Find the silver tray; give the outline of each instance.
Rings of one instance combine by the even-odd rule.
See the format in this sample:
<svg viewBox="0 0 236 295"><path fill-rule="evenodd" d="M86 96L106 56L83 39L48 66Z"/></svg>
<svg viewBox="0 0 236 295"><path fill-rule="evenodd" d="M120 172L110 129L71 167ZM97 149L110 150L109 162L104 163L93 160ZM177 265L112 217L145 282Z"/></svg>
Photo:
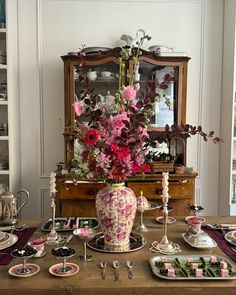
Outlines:
<svg viewBox="0 0 236 295"><path fill-rule="evenodd" d="M131 233L130 237L130 241L128 249L120 251L119 250L115 250L107 249L104 244L104 238L103 233L100 232L95 235L94 239L88 242L87 243L88 247L92 249L100 252L113 253L124 253L136 251L144 247L146 243L146 239L141 235L137 233Z"/></svg>
<svg viewBox="0 0 236 295"><path fill-rule="evenodd" d="M236 275L235 266L226 258L222 256L216 255L217 261L223 260L227 263L228 267L232 269L233 273L231 274L227 277L219 277L221 276L211 277L206 276L200 277L195 277L193 276L185 277L178 275L175 276L177 277L169 277L160 273L160 267L156 266L155 263L157 262L161 262L161 257L166 257L168 261L169 262L173 265L175 258L177 258L184 262L190 257L194 259L194 261L198 261L202 256L206 261L209 261L210 257L214 255L184 255L168 256L164 255L166 256L155 256L149 259L149 261L153 274L160 278L170 280L229 280L236 279ZM176 267L173 268L177 269Z"/></svg>
<svg viewBox="0 0 236 295"><path fill-rule="evenodd" d="M64 232L73 231L77 227L63 228L63 224L65 224L68 219L69 218L59 217L57 218L55 218L56 227L56 231L59 232ZM92 226L88 226L95 229L99 227L99 222L97 218L93 217L70 217L73 218L79 218L79 220L84 222L85 221L91 222L95 225ZM52 219L50 219L48 220L43 222L41 229L43 231L50 232L51 230L52 223ZM47 225L50 224L50 226ZM86 226L81 226L84 227Z"/></svg>

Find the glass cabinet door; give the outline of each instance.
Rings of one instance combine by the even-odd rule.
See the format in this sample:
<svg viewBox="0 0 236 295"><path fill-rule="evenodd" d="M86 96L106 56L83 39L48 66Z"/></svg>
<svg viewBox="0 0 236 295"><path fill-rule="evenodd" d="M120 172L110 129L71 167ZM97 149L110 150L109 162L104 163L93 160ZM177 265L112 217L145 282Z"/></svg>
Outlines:
<svg viewBox="0 0 236 295"><path fill-rule="evenodd" d="M87 62L83 65L74 65L74 101L81 101L84 106L88 108L90 104L95 104L104 106L108 111L113 112L115 105L115 95L119 88L119 81L118 77L119 73L119 64L113 61L106 62L102 62L99 64L94 65ZM77 120L84 122L89 122L89 118L82 115Z"/></svg>
<svg viewBox="0 0 236 295"><path fill-rule="evenodd" d="M138 76L141 89L145 97L150 97L151 99L156 101L153 107L153 116L148 127L152 127L160 129L160 130L164 128L166 124L170 125L177 125L179 122L178 116L179 96L179 66L166 65L156 64L145 60L141 60L139 64L138 72Z"/></svg>

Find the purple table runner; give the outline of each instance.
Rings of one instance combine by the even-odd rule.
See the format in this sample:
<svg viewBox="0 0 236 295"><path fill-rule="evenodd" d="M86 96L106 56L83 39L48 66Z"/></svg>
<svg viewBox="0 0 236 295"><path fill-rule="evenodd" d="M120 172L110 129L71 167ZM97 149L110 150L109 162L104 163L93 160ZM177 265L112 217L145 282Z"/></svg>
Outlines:
<svg viewBox="0 0 236 295"><path fill-rule="evenodd" d="M232 259L232 261L236 262L236 253L231 249L235 249L236 252L236 250L236 246L233 245L229 243L224 239L224 235L220 230L214 229L208 226L202 226L202 229L217 243L218 247ZM226 231L227 232L231 230Z"/></svg>
<svg viewBox="0 0 236 295"><path fill-rule="evenodd" d="M22 247L26 244L37 228L35 227L31 227L33 228L27 228L23 230L19 231L14 231L14 234L18 236L18 240L15 244L10 247L4 249L0 251L0 265L7 265L11 262L13 258L11 255L11 251L12 251L15 249ZM2 254L1 256L1 253L9 253L7 254Z"/></svg>

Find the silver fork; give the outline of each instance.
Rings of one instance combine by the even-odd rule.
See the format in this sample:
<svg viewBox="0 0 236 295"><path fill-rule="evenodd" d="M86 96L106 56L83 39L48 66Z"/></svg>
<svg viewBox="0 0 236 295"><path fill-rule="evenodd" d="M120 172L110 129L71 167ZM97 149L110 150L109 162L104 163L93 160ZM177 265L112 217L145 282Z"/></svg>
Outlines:
<svg viewBox="0 0 236 295"><path fill-rule="evenodd" d="M114 275L115 280L118 280L119 278L119 261L115 261L117 260L113 261Z"/></svg>
<svg viewBox="0 0 236 295"><path fill-rule="evenodd" d="M106 269L107 265L106 261L102 262L101 261L100 265L102 269L102 279L106 279Z"/></svg>
<svg viewBox="0 0 236 295"><path fill-rule="evenodd" d="M129 279L132 279L133 277L132 269L133 267L133 261L131 260L130 262L128 259L126 264L128 269L128 275Z"/></svg>

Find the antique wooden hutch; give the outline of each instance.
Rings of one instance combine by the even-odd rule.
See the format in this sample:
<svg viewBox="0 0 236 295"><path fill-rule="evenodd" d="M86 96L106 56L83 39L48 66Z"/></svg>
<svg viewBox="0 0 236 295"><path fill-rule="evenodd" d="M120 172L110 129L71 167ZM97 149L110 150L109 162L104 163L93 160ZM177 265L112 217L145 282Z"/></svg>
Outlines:
<svg viewBox="0 0 236 295"><path fill-rule="evenodd" d="M114 96L119 86L119 82L117 78L119 71L119 60L121 48L116 48L108 50L98 49L94 48L93 50L76 53L70 53L62 57L64 64L65 116L65 129L64 133L65 153L65 166L69 169L71 161L74 157L74 150L75 142L72 129L76 116L72 106L73 102L80 99L80 94L84 86L79 77L81 71L94 74L89 84L99 96L102 101L106 103L106 98L110 95ZM180 57L171 56L165 57L159 56L152 52L142 50L142 54L139 58L139 67L137 71L136 79L139 83L145 95L150 87L156 87L155 91L159 94L160 100L155 106L154 110L154 115L150 123L149 131L155 130L162 133L166 124L173 125L179 125L186 122L186 100L187 78L187 66L190 58L184 56ZM81 181L73 182L70 178L65 182L65 175L62 175L59 170L57 178L59 210L58 214L61 216L95 216L95 201L96 193L106 184L94 180L93 182ZM173 215L184 215L188 214L188 204L192 204L194 200L196 173L191 173L175 174L170 172L170 192L171 198L169 204L174 207ZM160 173L151 173L144 176L138 175L129 178L126 183L137 195L142 191L147 198L160 203L162 190ZM175 163L186 165L186 143L182 140L176 140L169 148L169 151L173 156ZM132 63L132 59L128 59L125 64L125 68L124 85L128 84L129 73L133 67ZM166 75L170 75L174 78L160 88L161 83L165 83L164 78ZM166 94L169 98L171 103L171 108L168 108L163 98ZM151 214L158 215L157 211L151 211ZM86 121L86 117L81 119ZM159 150L163 150L162 145Z"/></svg>

